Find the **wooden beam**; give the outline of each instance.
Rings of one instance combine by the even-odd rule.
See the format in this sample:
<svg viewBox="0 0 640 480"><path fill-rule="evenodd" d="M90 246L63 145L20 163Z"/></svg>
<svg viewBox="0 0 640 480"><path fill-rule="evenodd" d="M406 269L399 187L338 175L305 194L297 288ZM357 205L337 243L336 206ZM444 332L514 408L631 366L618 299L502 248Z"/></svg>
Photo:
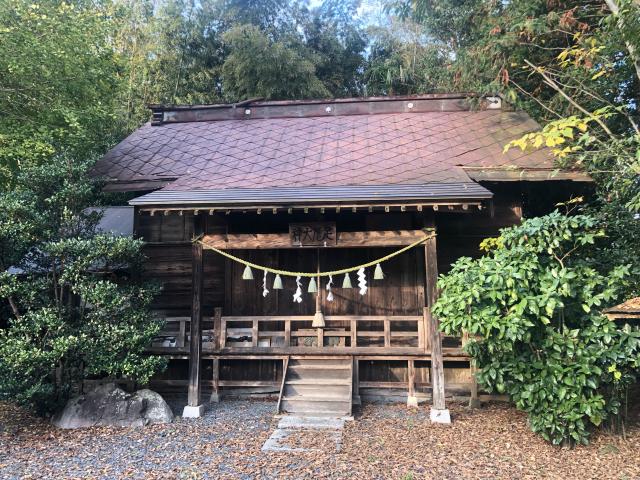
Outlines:
<svg viewBox="0 0 640 480"><path fill-rule="evenodd" d="M429 238L425 243L425 295L427 303L425 310L425 316L428 322L429 330L429 340L431 352L432 389L433 407L436 410L445 410L445 399L442 340L439 328L439 320L430 313L437 297L437 277L438 275L437 264L436 236Z"/></svg>
<svg viewBox="0 0 640 480"><path fill-rule="evenodd" d="M202 345L202 314L201 310L202 304L203 276L203 250L202 246L198 241L192 244L192 312L190 326L190 346L188 400L188 405L192 407L196 407L200 405L201 386L200 383L200 369Z"/></svg>
<svg viewBox="0 0 640 480"><path fill-rule="evenodd" d="M409 245L425 237L427 232L420 230L395 230L392 231L337 232L337 245L322 248L346 248L369 247L404 246ZM288 231L287 233L245 234L212 234L204 235L203 242L207 245L219 249L297 249L306 247L293 246ZM308 248L318 248L316 245Z"/></svg>

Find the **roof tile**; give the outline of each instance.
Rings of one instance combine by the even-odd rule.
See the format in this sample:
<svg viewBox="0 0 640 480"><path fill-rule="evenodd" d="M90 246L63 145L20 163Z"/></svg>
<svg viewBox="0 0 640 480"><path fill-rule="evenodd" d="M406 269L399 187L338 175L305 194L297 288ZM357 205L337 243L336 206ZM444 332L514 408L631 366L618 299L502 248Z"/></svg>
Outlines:
<svg viewBox="0 0 640 480"><path fill-rule="evenodd" d="M470 180L458 166L495 167L511 165L527 168L551 168L552 162L548 151L502 153L503 144L537 128L537 124L522 112L507 112L499 110L474 111L459 111L293 118L278 118L178 123L171 123L160 126L145 125L136 131L104 156L95 167L94 172L116 181L173 177L179 178L165 189L178 190L242 188L267 188L279 186L334 186L387 184L411 184Z"/></svg>

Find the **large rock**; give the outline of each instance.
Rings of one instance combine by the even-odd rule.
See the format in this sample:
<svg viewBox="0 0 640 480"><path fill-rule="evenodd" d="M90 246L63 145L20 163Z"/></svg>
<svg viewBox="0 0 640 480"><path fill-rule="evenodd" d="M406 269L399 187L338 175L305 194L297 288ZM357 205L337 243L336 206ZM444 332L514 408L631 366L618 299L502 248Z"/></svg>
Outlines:
<svg viewBox="0 0 640 480"><path fill-rule="evenodd" d="M167 423L173 421L173 413L162 397L158 394L150 390L140 390L131 395L125 392L113 383L108 383L98 386L87 394L70 399L64 409L53 418L53 423L60 428L81 428L95 426L106 426L135 427L142 426L152 423Z"/></svg>
<svg viewBox="0 0 640 480"><path fill-rule="evenodd" d="M136 392L135 391L134 398L139 399L145 404L144 417L150 424L165 423L169 423L173 421L174 417L172 410L160 394L148 389L143 389Z"/></svg>

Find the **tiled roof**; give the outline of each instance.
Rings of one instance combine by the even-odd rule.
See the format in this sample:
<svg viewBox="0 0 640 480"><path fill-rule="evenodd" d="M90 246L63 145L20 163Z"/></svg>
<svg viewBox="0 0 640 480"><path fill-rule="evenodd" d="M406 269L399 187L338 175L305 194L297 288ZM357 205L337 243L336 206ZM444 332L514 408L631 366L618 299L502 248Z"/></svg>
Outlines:
<svg viewBox="0 0 640 480"><path fill-rule="evenodd" d="M552 170L552 160L548 152L541 150L523 153L517 148L505 154L501 151L507 142L537 128L537 124L524 113L489 109L477 111L441 111L322 116L294 118L266 118L166 123L158 126L144 125L111 150L97 163L94 172L112 182L124 184L163 182L168 190L214 190L218 189L386 185L472 182L462 167L511 168L530 170Z"/></svg>
<svg viewBox="0 0 640 480"><path fill-rule="evenodd" d="M613 314L636 314L640 315L640 297L636 297L630 299L623 303L610 308L605 311L606 313Z"/></svg>

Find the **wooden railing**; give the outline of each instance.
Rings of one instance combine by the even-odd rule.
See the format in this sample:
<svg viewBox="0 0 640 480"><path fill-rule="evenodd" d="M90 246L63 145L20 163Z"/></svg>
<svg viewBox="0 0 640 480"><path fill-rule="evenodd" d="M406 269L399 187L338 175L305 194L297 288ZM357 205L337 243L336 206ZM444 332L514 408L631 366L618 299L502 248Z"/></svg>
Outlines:
<svg viewBox="0 0 640 480"><path fill-rule="evenodd" d="M150 350L160 352L165 352L188 351L190 338L190 317L162 317L165 324L162 330L152 341ZM215 336L214 317L207 317L202 319L205 326L209 325L212 328L203 328L202 335L202 341L203 349L214 349L217 345Z"/></svg>
<svg viewBox="0 0 640 480"><path fill-rule="evenodd" d="M375 315L371 316L329 315L325 317L326 328L312 328L313 316L222 316L217 308L215 317L203 317L202 354L234 354L267 353L287 355L294 353L330 354L335 353L383 354L426 354L430 351L426 316L409 315L387 316ZM166 317L164 330L154 341L150 350L160 353L185 353L189 351L190 331L190 317ZM445 347L452 355L458 349Z"/></svg>
<svg viewBox="0 0 640 480"><path fill-rule="evenodd" d="M228 316L220 318L220 340L219 349L224 350L244 351L255 350L299 351L310 350L352 350L364 348L368 350L397 349L407 349L415 351L425 351L426 343L424 320L423 316L325 316L325 328L315 328L311 327L313 316Z"/></svg>

